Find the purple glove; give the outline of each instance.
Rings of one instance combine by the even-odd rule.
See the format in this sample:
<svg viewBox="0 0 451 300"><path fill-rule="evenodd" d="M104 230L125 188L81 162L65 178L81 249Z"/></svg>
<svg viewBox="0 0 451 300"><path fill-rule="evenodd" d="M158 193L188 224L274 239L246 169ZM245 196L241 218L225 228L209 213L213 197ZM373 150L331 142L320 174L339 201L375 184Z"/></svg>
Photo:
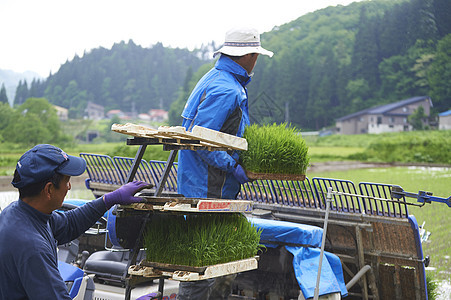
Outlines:
<svg viewBox="0 0 451 300"><path fill-rule="evenodd" d="M113 205L118 204L126 204L124 205L131 204L137 202L141 202L143 198L134 197L135 193L147 187L150 187L150 184L142 181L134 181L126 184L114 191L106 194L103 197L105 204L107 209L110 209Z"/></svg>
<svg viewBox="0 0 451 300"><path fill-rule="evenodd" d="M141 296L135 300L148 300L155 299L156 296L157 298L157 293L152 293L145 295Z"/></svg>
<svg viewBox="0 0 451 300"><path fill-rule="evenodd" d="M235 177L240 183L241 184L243 184L250 181L241 165L237 164L234 170L233 169L233 174Z"/></svg>

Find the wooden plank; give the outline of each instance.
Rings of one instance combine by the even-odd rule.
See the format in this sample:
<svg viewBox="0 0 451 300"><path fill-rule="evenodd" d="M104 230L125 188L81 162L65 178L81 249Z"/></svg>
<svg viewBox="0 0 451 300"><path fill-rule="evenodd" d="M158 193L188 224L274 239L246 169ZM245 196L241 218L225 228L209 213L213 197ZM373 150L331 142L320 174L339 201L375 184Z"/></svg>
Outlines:
<svg viewBox="0 0 451 300"><path fill-rule="evenodd" d="M218 150L214 148L222 148L240 150L247 150L247 141L243 138L221 132L198 126L195 125L192 132L186 131L184 127L180 126L160 126L158 130L143 126L130 123L125 124L113 124L110 130L120 133L130 135L136 137L155 138L159 139L159 143L184 146L184 147L191 146L194 151L198 147L206 147L210 150ZM193 140L192 144L188 143ZM166 138L169 141L165 141Z"/></svg>
<svg viewBox="0 0 451 300"><path fill-rule="evenodd" d="M140 196L145 199L147 204L153 204L147 209L152 210L158 210L163 212L167 211L174 212L215 212L219 213L246 212L252 211L253 203L252 201L244 200L211 199L205 198L196 198L174 197L164 197ZM144 206L137 204L131 204L130 207L139 210L145 210Z"/></svg>
<svg viewBox="0 0 451 300"><path fill-rule="evenodd" d="M197 137L202 140L211 141L223 146L231 146L236 149L241 150L247 150L248 145L246 139L242 138L210 129L198 126L194 126L192 132L193 136Z"/></svg>
<svg viewBox="0 0 451 300"><path fill-rule="evenodd" d="M174 270L167 270L170 265L166 265L163 270L159 269L157 265L151 267L144 265L131 265L128 271L129 275L148 277L168 277L178 281L196 281L219 277L227 275L234 274L257 269L258 267L258 257L253 257L221 264L206 266L203 272L187 271L191 267L182 267L186 270L178 270L174 264Z"/></svg>

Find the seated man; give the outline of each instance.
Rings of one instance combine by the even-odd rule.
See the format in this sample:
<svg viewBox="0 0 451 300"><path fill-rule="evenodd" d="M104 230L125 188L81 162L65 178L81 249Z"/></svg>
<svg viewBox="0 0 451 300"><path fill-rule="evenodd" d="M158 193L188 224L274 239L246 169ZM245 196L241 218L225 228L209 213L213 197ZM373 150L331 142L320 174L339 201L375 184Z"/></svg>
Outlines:
<svg viewBox="0 0 451 300"><path fill-rule="evenodd" d="M129 183L116 190L73 210L62 213L55 211L61 207L67 192L71 189L70 176L79 176L86 170L86 163L83 158L68 155L60 149L51 145L42 144L36 146L22 155L17 164L12 185L19 189L19 200L12 203L0 213L0 299L71 299L64 283L58 270L57 253L57 245L65 244L75 239L89 228L111 207L115 204L128 204L141 201L141 198L134 197L135 193L148 186L148 183L137 181Z"/></svg>

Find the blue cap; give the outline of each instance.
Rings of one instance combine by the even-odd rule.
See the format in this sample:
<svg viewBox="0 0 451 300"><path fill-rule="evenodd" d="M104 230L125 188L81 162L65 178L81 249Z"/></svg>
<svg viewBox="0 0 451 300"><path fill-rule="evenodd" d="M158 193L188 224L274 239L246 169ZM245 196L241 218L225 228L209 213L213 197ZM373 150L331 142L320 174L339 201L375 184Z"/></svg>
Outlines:
<svg viewBox="0 0 451 300"><path fill-rule="evenodd" d="M79 176L86 170L86 163L83 158L69 155L59 148L52 145L45 144L41 144L34 147L21 156L16 166L16 170L20 176L20 181L16 182L11 182L14 187L21 188L50 179L55 173L58 173L69 176Z"/></svg>

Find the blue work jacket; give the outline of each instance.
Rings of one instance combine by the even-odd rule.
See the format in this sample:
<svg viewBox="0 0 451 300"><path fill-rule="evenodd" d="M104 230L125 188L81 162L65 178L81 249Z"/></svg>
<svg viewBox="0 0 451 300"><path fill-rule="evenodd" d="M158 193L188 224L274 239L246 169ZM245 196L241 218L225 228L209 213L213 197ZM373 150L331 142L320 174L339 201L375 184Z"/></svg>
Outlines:
<svg viewBox="0 0 451 300"><path fill-rule="evenodd" d="M242 138L245 126L249 125L248 98L246 86L251 80L245 69L231 59L225 56L221 56L214 66L198 83L190 96L182 113L183 121L182 125L190 132L195 125L238 136ZM178 177L178 192L186 197L203 198L214 198L235 199L240 189L240 184L232 173L238 160L239 155L237 151L231 151L183 150L179 152Z"/></svg>

